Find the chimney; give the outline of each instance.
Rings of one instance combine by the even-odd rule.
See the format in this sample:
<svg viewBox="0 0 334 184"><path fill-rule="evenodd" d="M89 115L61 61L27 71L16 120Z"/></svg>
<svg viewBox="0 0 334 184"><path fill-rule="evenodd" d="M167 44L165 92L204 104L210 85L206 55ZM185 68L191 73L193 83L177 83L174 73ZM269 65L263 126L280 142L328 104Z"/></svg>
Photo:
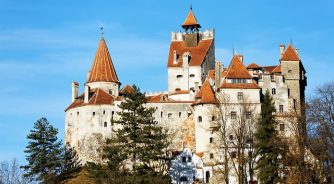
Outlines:
<svg viewBox="0 0 334 184"><path fill-rule="evenodd" d="M243 55L238 55L241 61L243 62Z"/></svg>
<svg viewBox="0 0 334 184"><path fill-rule="evenodd" d="M79 83L74 81L73 83L72 81L72 104L78 96L78 91Z"/></svg>
<svg viewBox="0 0 334 184"><path fill-rule="evenodd" d="M84 90L85 94L84 99L84 103L88 103L89 102L89 98L90 88L88 85L85 85L85 92Z"/></svg>
<svg viewBox="0 0 334 184"><path fill-rule="evenodd" d="M220 85L221 81L222 69L222 63L221 65L220 61L217 60L215 64L215 82L216 90Z"/></svg>
<svg viewBox="0 0 334 184"><path fill-rule="evenodd" d="M285 50L285 48L284 44L281 44L280 47L280 58L281 58Z"/></svg>
<svg viewBox="0 0 334 184"><path fill-rule="evenodd" d="M177 55L176 50L174 50L173 55L173 64L177 64Z"/></svg>
<svg viewBox="0 0 334 184"><path fill-rule="evenodd" d="M89 69L89 72L87 74L87 80L89 80L89 78L91 71Z"/></svg>

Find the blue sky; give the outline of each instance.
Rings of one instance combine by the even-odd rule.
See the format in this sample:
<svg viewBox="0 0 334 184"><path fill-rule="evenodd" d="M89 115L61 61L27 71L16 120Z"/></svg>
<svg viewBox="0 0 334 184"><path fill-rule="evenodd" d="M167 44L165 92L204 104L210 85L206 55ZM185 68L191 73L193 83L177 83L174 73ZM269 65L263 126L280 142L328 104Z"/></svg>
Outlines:
<svg viewBox="0 0 334 184"><path fill-rule="evenodd" d="M136 84L144 91L164 91L167 87L167 72L166 65L170 39L170 32L181 30L180 26L187 15L191 2L197 19L203 28L216 28L216 58L223 62L226 67L229 63L232 55L232 49L236 44L237 52L244 55L244 62L248 64L254 61L261 65L278 65L280 43L288 44L292 41L295 47L299 48L299 52L307 72L308 79L307 96L310 96L315 87L327 81L333 80L334 36L334 1L330 0L315 1L289 0L272 1L264 0L243 1L239 0L230 1L220 0L182 0L168 0L163 1L149 0L93 1L84 0L80 1L37 1L0 0L0 124L0 161L17 158L24 163L24 155L23 151L27 143L26 136L36 120L41 117L47 117L52 124L59 129L59 137L64 140L64 109L69 105L71 96L71 81L79 81L81 92L88 71L92 63L100 36L99 26L104 25L105 37L119 78L122 84Z"/></svg>

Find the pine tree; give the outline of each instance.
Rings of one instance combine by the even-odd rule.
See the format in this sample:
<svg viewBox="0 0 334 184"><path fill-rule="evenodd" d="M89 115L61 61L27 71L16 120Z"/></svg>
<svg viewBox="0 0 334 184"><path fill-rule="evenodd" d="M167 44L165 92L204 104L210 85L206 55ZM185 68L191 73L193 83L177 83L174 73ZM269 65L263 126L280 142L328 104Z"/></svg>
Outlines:
<svg viewBox="0 0 334 184"><path fill-rule="evenodd" d="M79 160L78 159L76 152L73 148L68 145L67 145L65 146L64 146L61 157L61 167L59 176L57 177L57 181L59 182L64 181L71 178L76 177L79 172L80 172L82 168Z"/></svg>
<svg viewBox="0 0 334 184"><path fill-rule="evenodd" d="M120 104L119 106L121 110L118 114L120 118L117 120L112 120L112 123L120 127L112 138L107 140L107 145L104 150L104 156L108 161L108 165L111 170L117 171L124 170L124 166L126 165L131 167L130 171L133 175L142 176L144 175L149 176L160 174L162 173L166 165L166 150L168 146L167 136L164 132L162 127L158 125L154 119L153 114L155 112L155 108L146 108L144 105L146 101L145 95L140 92L139 88L134 85L133 87L133 91L125 95L125 101Z"/></svg>
<svg viewBox="0 0 334 184"><path fill-rule="evenodd" d="M258 169L259 173L258 177L261 182L267 184L277 183L281 181L280 174L281 157L283 157L283 146L280 139L277 134L275 128L277 125L276 120L275 122L274 112L276 112L273 100L269 93L268 89L264 96L263 101L261 105L261 115L255 136L256 140L255 146L257 155L259 155L259 159L257 163L256 169Z"/></svg>
<svg viewBox="0 0 334 184"><path fill-rule="evenodd" d="M33 128L28 135L27 138L29 141L24 152L26 153L26 160L28 161L28 165L22 166L27 172L23 175L31 180L41 181L39 182L44 183L54 183L60 171L61 161L61 142L57 138L58 130L49 123L46 118L42 118L37 120Z"/></svg>

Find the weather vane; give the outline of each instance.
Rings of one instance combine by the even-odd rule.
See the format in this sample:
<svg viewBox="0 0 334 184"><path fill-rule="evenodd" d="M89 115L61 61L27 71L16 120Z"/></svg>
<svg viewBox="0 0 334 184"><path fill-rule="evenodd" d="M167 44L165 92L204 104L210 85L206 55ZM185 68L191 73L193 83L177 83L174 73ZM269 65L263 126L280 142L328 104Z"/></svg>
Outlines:
<svg viewBox="0 0 334 184"><path fill-rule="evenodd" d="M100 27L101 31L101 37L104 37L104 32L103 28L104 30L103 26Z"/></svg>
<svg viewBox="0 0 334 184"><path fill-rule="evenodd" d="M192 10L192 3L190 3L190 10Z"/></svg>

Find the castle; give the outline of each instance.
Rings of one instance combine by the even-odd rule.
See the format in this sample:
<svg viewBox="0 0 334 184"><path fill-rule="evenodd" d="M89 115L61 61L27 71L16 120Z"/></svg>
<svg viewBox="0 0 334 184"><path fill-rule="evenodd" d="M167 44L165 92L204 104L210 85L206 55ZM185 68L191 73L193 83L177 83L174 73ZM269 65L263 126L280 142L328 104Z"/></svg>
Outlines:
<svg viewBox="0 0 334 184"><path fill-rule="evenodd" d="M157 122L168 129L173 136L172 150L181 150L185 141L193 152L200 155L204 162L203 172L213 176L215 168L227 158L223 153L228 151L231 158L235 158L235 143L239 134L250 134L254 131L256 119L261 112L261 98L268 89L274 100L279 122L277 129L281 135L291 139L295 134L293 127L297 121L288 121L284 119L284 115L291 113L299 115L303 113L303 107L305 100L306 72L296 49L290 44L286 47L281 44L279 48L280 56L275 66L260 66L255 63L246 65L243 61L243 55L234 54L229 64L224 65L215 59L215 30L200 31L201 26L196 19L191 9L182 26L184 31L172 32L169 54L167 59L168 77L168 88L166 92L156 93L146 93L147 99L147 106L157 108L154 115ZM118 125L111 124L111 119L118 118L118 105L122 102L125 92L131 90L131 86L125 84L121 89L121 83L117 76L106 42L102 36L98 46L96 55L84 86L84 92L79 96L78 91L79 83L72 82L72 101L65 111L65 141L76 149L82 162L91 161L100 161L98 156L100 149L99 144L104 137L112 135ZM240 133L240 126L248 125L244 131ZM224 132L221 131L222 123L224 124Z"/></svg>

